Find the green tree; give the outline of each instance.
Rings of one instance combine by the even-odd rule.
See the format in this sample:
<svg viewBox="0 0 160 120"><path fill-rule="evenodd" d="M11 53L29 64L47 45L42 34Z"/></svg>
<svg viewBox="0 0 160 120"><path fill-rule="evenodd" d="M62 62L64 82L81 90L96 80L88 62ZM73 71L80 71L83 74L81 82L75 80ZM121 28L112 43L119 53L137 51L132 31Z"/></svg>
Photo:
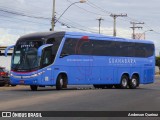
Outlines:
<svg viewBox="0 0 160 120"><path fill-rule="evenodd" d="M160 68L160 57L156 57L156 66L159 66Z"/></svg>

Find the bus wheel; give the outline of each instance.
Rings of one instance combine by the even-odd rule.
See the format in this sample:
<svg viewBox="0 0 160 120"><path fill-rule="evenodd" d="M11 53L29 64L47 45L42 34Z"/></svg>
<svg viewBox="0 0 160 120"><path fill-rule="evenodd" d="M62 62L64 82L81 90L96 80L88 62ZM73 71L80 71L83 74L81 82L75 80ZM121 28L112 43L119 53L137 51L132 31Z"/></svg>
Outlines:
<svg viewBox="0 0 160 120"><path fill-rule="evenodd" d="M31 90L33 91L37 91L38 86L36 85L30 85Z"/></svg>
<svg viewBox="0 0 160 120"><path fill-rule="evenodd" d="M113 85L106 85L106 88L110 88L109 89L113 88Z"/></svg>
<svg viewBox="0 0 160 120"><path fill-rule="evenodd" d="M125 89L126 89L128 85L128 77L126 75L122 75L121 79L121 83L117 85L114 85L116 89L117 88L120 89L118 88Z"/></svg>
<svg viewBox="0 0 160 120"><path fill-rule="evenodd" d="M63 88L67 88L67 77L64 75L59 75L56 82L56 88L57 90L61 90Z"/></svg>
<svg viewBox="0 0 160 120"><path fill-rule="evenodd" d="M120 88L125 89L127 88L128 84L128 80L129 78L125 75L124 74L121 78Z"/></svg>
<svg viewBox="0 0 160 120"><path fill-rule="evenodd" d="M130 81L129 82L129 88L131 89L135 89L138 85L138 79L136 75L133 75Z"/></svg>

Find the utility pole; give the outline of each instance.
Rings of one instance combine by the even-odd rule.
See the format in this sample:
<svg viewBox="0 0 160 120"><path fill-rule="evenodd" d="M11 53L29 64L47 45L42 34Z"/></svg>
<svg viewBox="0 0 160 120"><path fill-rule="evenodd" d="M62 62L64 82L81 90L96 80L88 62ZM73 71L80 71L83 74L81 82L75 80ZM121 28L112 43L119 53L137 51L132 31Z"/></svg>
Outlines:
<svg viewBox="0 0 160 120"><path fill-rule="evenodd" d="M97 19L99 22L99 35L100 33L101 21L104 20L101 16L99 19Z"/></svg>
<svg viewBox="0 0 160 120"><path fill-rule="evenodd" d="M55 6L55 0L53 0L53 9L52 16L52 20L51 25L52 23L52 29L50 30L54 31L55 24L58 20L59 22L59 20L68 9L73 5L77 3L85 3L86 1L85 0L81 0L77 2L75 2L69 5L61 15L56 19L55 16L55 8L56 4Z"/></svg>
<svg viewBox="0 0 160 120"><path fill-rule="evenodd" d="M138 29L142 28L140 29L144 28L140 26L135 26L138 24L146 24L143 22L137 22L139 23L134 22L130 22L130 24L134 25L131 27L130 27L133 31L133 33L132 38L135 39L135 31L136 27Z"/></svg>
<svg viewBox="0 0 160 120"><path fill-rule="evenodd" d="M54 31L55 23L55 0L53 0L53 6L52 19L51 23L52 25L51 31Z"/></svg>
<svg viewBox="0 0 160 120"><path fill-rule="evenodd" d="M109 16L113 17L114 21L114 26L113 24L114 27L113 32L113 36L116 36L116 18L119 17L127 17L127 14L112 14Z"/></svg>

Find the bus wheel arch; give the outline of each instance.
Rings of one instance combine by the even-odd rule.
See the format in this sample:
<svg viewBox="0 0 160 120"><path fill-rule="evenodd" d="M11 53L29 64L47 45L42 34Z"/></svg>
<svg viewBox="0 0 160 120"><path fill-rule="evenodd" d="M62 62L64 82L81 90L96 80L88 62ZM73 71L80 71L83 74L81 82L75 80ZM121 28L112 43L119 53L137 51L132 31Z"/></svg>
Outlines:
<svg viewBox="0 0 160 120"><path fill-rule="evenodd" d="M66 73L59 73L59 74L56 81L56 88L57 90L61 90L63 88L67 88L68 81L68 77Z"/></svg>
<svg viewBox="0 0 160 120"><path fill-rule="evenodd" d="M134 89L139 86L140 80L139 74L138 73L134 73L131 78L129 82L129 87L130 89Z"/></svg>

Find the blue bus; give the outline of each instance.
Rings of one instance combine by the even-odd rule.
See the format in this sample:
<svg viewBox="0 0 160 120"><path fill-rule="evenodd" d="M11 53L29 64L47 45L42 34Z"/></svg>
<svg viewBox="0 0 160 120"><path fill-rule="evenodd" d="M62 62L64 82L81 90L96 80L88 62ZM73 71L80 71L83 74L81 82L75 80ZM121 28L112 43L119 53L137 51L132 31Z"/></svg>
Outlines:
<svg viewBox="0 0 160 120"><path fill-rule="evenodd" d="M38 87L52 86L56 86L56 89L59 90L67 87L67 85L92 85L96 88L113 88L111 87L126 89L124 88L129 88L133 89L138 87L140 83L141 84L148 84L154 82L155 64L155 50L153 42L144 40L134 40L122 38L108 36L96 34L87 33L71 32L44 32L40 33L36 33L25 35L21 37L17 40L16 44L11 46L7 47L5 53L7 57L7 52L10 48L14 48L11 63L11 74L10 78L13 85L30 85L31 90L36 91Z"/></svg>

